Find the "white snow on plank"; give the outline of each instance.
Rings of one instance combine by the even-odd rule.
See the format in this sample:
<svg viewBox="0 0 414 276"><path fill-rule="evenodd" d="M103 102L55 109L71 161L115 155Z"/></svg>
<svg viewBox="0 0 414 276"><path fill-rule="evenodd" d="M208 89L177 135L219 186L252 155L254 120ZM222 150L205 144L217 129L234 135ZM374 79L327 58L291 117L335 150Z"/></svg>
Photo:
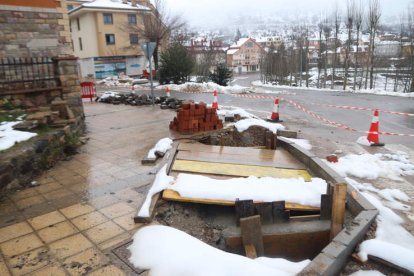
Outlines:
<svg viewBox="0 0 414 276"><path fill-rule="evenodd" d="M304 139L288 138L284 138L298 145L306 150L311 150L312 148L312 146L308 140Z"/></svg>
<svg viewBox="0 0 414 276"><path fill-rule="evenodd" d="M385 275L378 271L374 270L368 270L366 271L360 270L358 271L353 273L348 276L385 276Z"/></svg>
<svg viewBox="0 0 414 276"><path fill-rule="evenodd" d="M248 129L249 127L254 126L260 126L268 129L274 133L276 133L278 129L284 130L285 128L282 124L276 123L267 122L263 120L259 119L250 118L242 120L241 120L235 123L234 125L238 131L238 132L242 132Z"/></svg>
<svg viewBox="0 0 414 276"><path fill-rule="evenodd" d="M216 113L220 116L228 117L226 116L232 117L237 114L241 116L243 118L252 118L259 119L258 117L252 114L241 108L229 106L220 106L220 109L216 111L218 112Z"/></svg>
<svg viewBox="0 0 414 276"><path fill-rule="evenodd" d="M133 238L133 242L128 249L132 252L129 261L136 267L142 269L149 269L152 276L162 276L166 275L173 276L193 275L206 276L212 275L217 276L236 275L241 276L262 275L260 276L273 275L296 275L311 261L307 260L298 263L294 263L279 259L262 258L252 259L220 250L208 245L184 232L170 227L159 225L151 225L139 229Z"/></svg>
<svg viewBox="0 0 414 276"><path fill-rule="evenodd" d="M15 130L12 127L22 122L18 121L15 121L17 122L6 122L0 123L0 151L10 148L19 142L25 141L37 135L36 133L27 132Z"/></svg>
<svg viewBox="0 0 414 276"><path fill-rule="evenodd" d="M161 152L165 154L168 150L172 148L172 144L173 142L170 138L166 137L168 138L163 138L159 140L156 144L148 153L147 158L156 158L155 153L156 151Z"/></svg>

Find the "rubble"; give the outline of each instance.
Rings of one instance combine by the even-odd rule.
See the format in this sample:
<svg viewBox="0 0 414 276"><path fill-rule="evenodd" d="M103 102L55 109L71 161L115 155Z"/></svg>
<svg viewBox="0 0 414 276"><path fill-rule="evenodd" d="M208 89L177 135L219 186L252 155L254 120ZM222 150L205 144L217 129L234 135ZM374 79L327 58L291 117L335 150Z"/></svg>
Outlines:
<svg viewBox="0 0 414 276"><path fill-rule="evenodd" d="M119 104L124 104L134 106L150 105L153 103L151 95L143 94L139 95L133 92L126 94L122 94L115 92L106 92L95 100L98 102L100 102L118 105ZM171 98L164 96L160 97L154 97L154 104L159 104L161 109L176 109L180 107L183 101L175 98Z"/></svg>

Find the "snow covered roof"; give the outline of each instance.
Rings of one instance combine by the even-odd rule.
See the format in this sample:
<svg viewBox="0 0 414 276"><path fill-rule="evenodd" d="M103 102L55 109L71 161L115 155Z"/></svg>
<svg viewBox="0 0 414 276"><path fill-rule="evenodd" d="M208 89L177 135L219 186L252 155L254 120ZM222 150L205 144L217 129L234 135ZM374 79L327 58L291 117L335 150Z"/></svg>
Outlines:
<svg viewBox="0 0 414 276"><path fill-rule="evenodd" d="M92 8L107 9L128 10L149 10L151 9L142 5L136 4L136 6L134 6L129 2L125 3L124 4L122 0L94 0L96 1L88 2L83 4L79 7L74 9L69 13L71 13L78 10L82 8Z"/></svg>
<svg viewBox="0 0 414 276"><path fill-rule="evenodd" d="M239 52L239 49L229 49L227 52L228 56L229 55L235 54L238 50Z"/></svg>

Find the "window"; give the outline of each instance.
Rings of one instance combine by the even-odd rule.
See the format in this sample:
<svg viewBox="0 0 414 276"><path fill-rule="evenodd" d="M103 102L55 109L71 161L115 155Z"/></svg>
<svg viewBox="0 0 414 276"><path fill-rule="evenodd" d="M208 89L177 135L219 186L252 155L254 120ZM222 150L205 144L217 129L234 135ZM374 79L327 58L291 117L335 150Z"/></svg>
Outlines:
<svg viewBox="0 0 414 276"><path fill-rule="evenodd" d="M78 39L79 43L79 48L81 52L83 50L82 39L80 36Z"/></svg>
<svg viewBox="0 0 414 276"><path fill-rule="evenodd" d="M138 34L130 34L130 44L138 44Z"/></svg>
<svg viewBox="0 0 414 276"><path fill-rule="evenodd" d="M113 22L112 13L105 13L103 14L104 24L113 24Z"/></svg>
<svg viewBox="0 0 414 276"><path fill-rule="evenodd" d="M128 24L137 24L137 19L135 14L128 14Z"/></svg>
<svg viewBox="0 0 414 276"><path fill-rule="evenodd" d="M67 5L67 10L69 11L73 9L74 8L73 5Z"/></svg>
<svg viewBox="0 0 414 276"><path fill-rule="evenodd" d="M76 18L77 26L77 30L80 31L80 22L79 18Z"/></svg>
<svg viewBox="0 0 414 276"><path fill-rule="evenodd" d="M252 48L253 46L253 42L248 42L247 45L247 47Z"/></svg>
<svg viewBox="0 0 414 276"><path fill-rule="evenodd" d="M106 40L106 44L109 45L114 45L115 43L115 35L113 34L106 34L105 36Z"/></svg>

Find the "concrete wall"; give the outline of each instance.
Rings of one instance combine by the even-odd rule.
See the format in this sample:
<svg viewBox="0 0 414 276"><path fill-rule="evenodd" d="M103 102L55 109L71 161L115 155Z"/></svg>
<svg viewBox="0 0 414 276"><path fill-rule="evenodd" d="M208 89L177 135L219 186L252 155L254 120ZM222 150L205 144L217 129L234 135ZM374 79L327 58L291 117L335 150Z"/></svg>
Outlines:
<svg viewBox="0 0 414 276"><path fill-rule="evenodd" d="M83 78L88 77L88 75L93 75L91 76L95 77L95 73L94 62L93 58L84 58L78 60L78 66L79 76Z"/></svg>
<svg viewBox="0 0 414 276"><path fill-rule="evenodd" d="M82 58L87 58L94 57L98 56L99 51L98 50L98 46L96 30L96 21L94 13L85 13L78 17L71 18L71 24L72 36L74 47L74 52L77 57ZM83 39L82 40L82 50L80 49L79 38ZM78 30L77 19L79 19L80 30Z"/></svg>

